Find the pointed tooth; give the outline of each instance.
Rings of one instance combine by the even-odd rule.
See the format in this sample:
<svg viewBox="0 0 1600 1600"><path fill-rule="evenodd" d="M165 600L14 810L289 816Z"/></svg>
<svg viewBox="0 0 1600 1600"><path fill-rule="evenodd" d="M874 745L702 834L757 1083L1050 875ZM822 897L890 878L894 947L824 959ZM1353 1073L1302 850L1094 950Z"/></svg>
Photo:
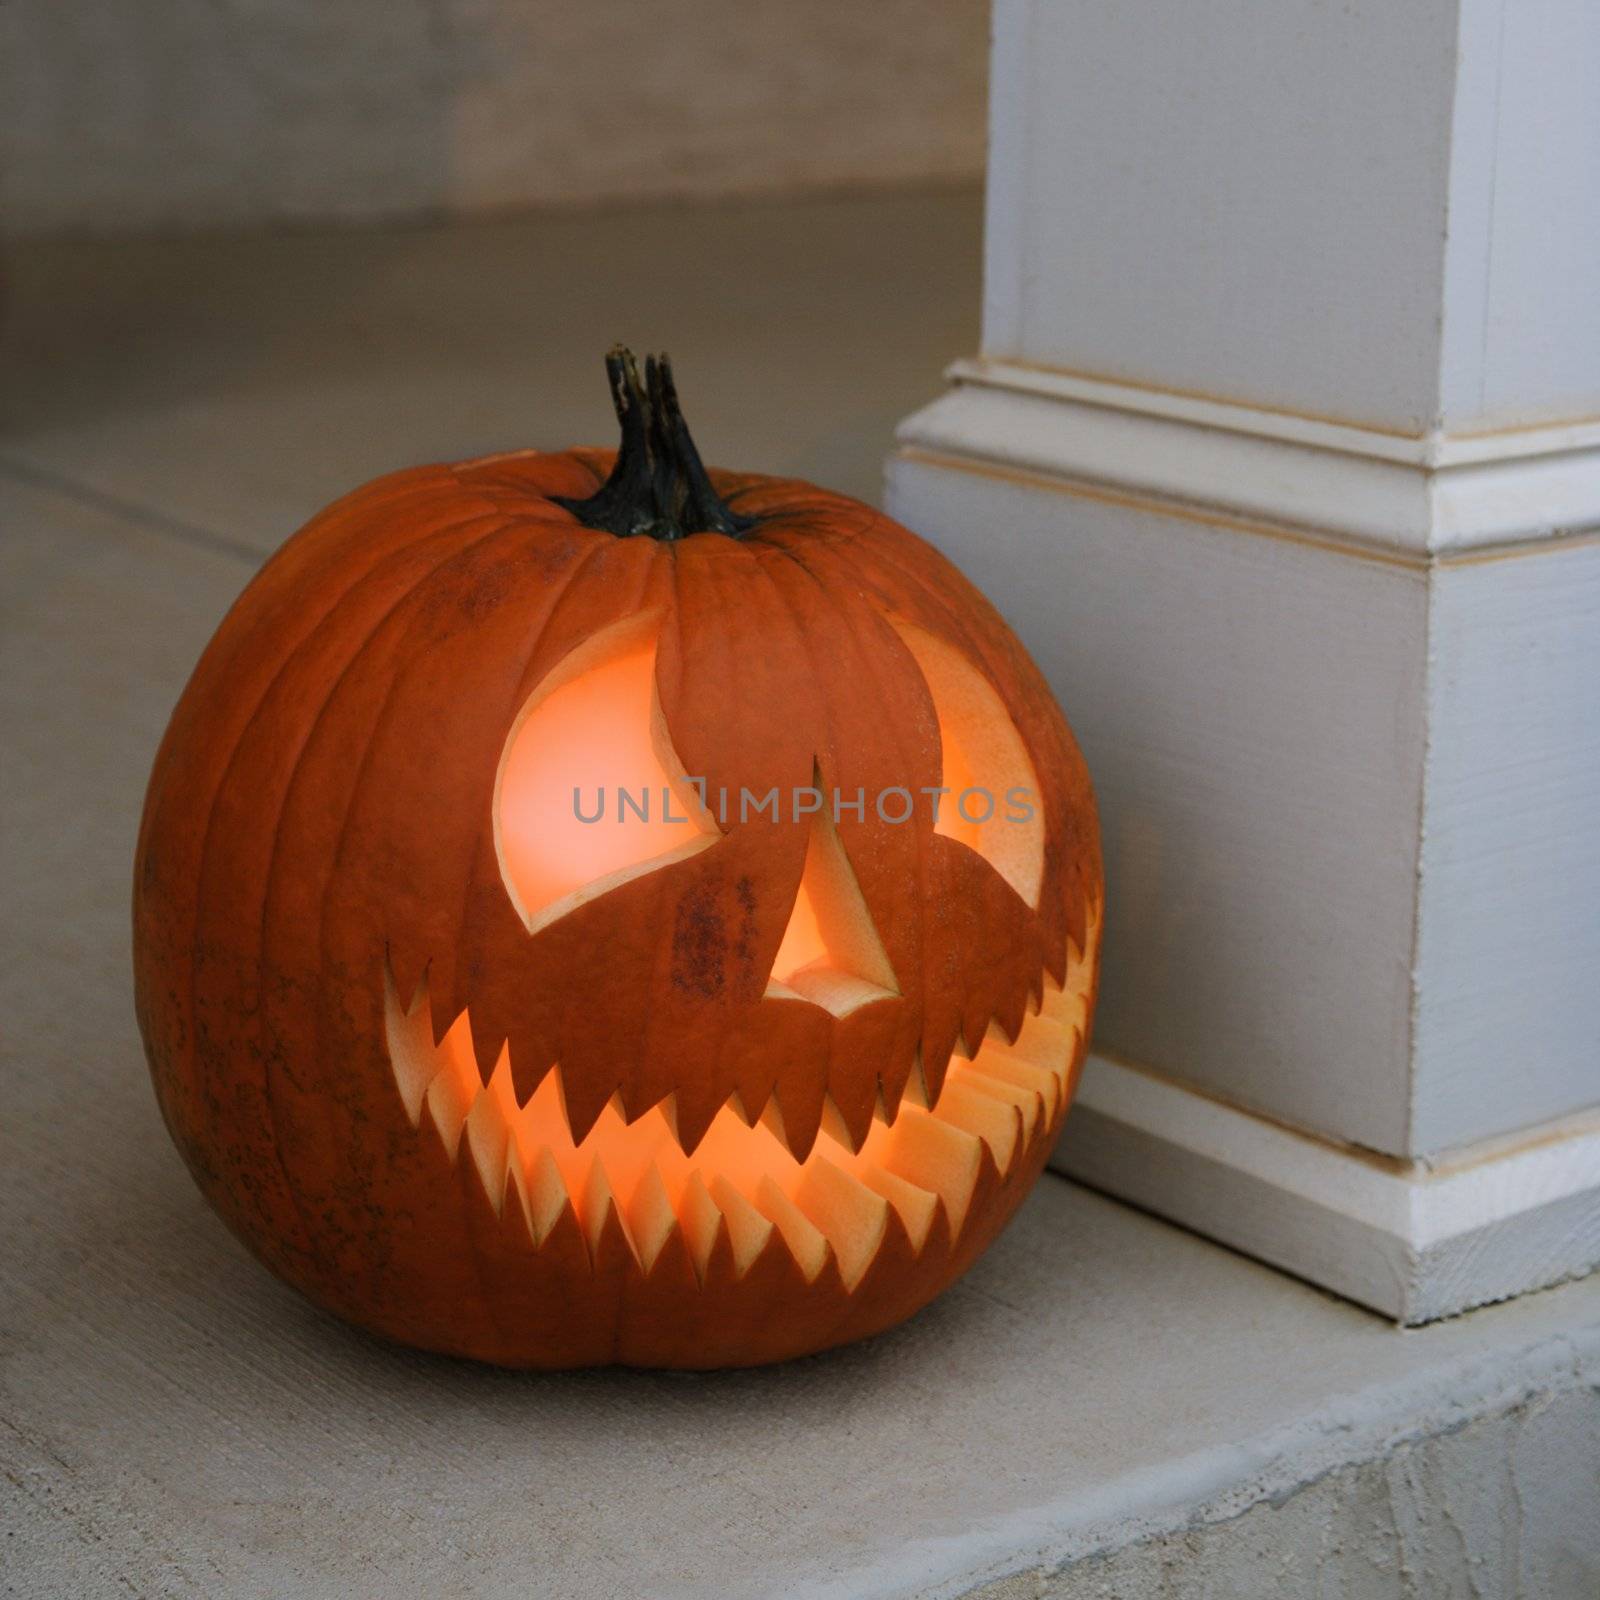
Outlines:
<svg viewBox="0 0 1600 1600"><path fill-rule="evenodd" d="M1030 1141L1035 1137L1044 1118L1044 1098L1037 1089L1023 1087L1000 1078L991 1076L976 1066L969 1066L961 1072L961 1082L989 1098L1014 1105L1022 1115L1024 1139Z"/></svg>
<svg viewBox="0 0 1600 1600"><path fill-rule="evenodd" d="M595 1123L612 1099L614 1090L607 1088L597 1075L590 1073L587 1082L581 1082L575 1086L564 1073L560 1080L563 1109L574 1145L581 1145L591 1132Z"/></svg>
<svg viewBox="0 0 1600 1600"><path fill-rule="evenodd" d="M432 1004L426 969L421 972L408 999L402 981L386 965L386 984L394 992L406 1015L417 1015L427 1013L431 1022ZM430 1033L430 1044L435 1042Z"/></svg>
<svg viewBox="0 0 1600 1600"><path fill-rule="evenodd" d="M1090 1004L1084 995L1071 995L1070 1002L1055 1018L1072 1038L1067 1054L1077 1049L1078 1042L1090 1028Z"/></svg>
<svg viewBox="0 0 1600 1600"><path fill-rule="evenodd" d="M889 1205L885 1197L869 1188L824 1156L816 1155L801 1168L794 1197L796 1205L826 1238L837 1259L845 1288L852 1290L867 1270L882 1245L887 1226Z"/></svg>
<svg viewBox="0 0 1600 1600"><path fill-rule="evenodd" d="M1071 1030L1067 1048L1059 1059L1056 1071L1064 1093L1075 1064L1079 1061L1084 1046L1084 1033L1082 1028L1075 1027Z"/></svg>
<svg viewBox="0 0 1600 1600"><path fill-rule="evenodd" d="M976 1041L979 1047L990 1032L998 1030L994 1023L993 1007L984 1001L975 1005L973 1010L963 1014L959 1036L965 1040ZM937 1094L930 1072L929 1077L930 1092ZM945 1064L948 1067L948 1057Z"/></svg>
<svg viewBox="0 0 1600 1600"><path fill-rule="evenodd" d="M1009 1170L1021 1143L1022 1119L1018 1106L986 1096L955 1073L947 1081L933 1116L981 1138L988 1146L1002 1176Z"/></svg>
<svg viewBox="0 0 1600 1600"><path fill-rule="evenodd" d="M474 1074L469 1082L464 1082L462 1073L452 1064L439 1071L430 1084L425 1099L425 1103L451 1158L455 1158L468 1115L480 1091L480 1087Z"/></svg>
<svg viewBox="0 0 1600 1600"><path fill-rule="evenodd" d="M579 1217L592 1258L598 1256L601 1238L607 1219L616 1209L613 1190L602 1160L597 1156L590 1167L579 1203ZM626 1237L627 1231L625 1221L618 1212L618 1220Z"/></svg>
<svg viewBox="0 0 1600 1600"><path fill-rule="evenodd" d="M549 1052L536 1049L531 1041L519 1036L511 1047L513 1085L517 1106L525 1106L556 1065Z"/></svg>
<svg viewBox="0 0 1600 1600"><path fill-rule="evenodd" d="M1054 1061L1069 1053L1071 1026L1047 1013L1030 1018L1014 1042L1010 1041L998 1030L991 1030L981 1053L996 1050L1037 1065L1050 1067Z"/></svg>
<svg viewBox="0 0 1600 1600"><path fill-rule="evenodd" d="M1095 963L1088 958L1087 951L1078 948L1069 942L1066 983L1062 989L1085 997L1092 988L1095 974Z"/></svg>
<svg viewBox="0 0 1600 1600"><path fill-rule="evenodd" d="M736 1276L743 1276L765 1248L773 1230L773 1223L750 1203L725 1176L717 1174L710 1183L710 1194L726 1221L732 1247Z"/></svg>
<svg viewBox="0 0 1600 1600"><path fill-rule="evenodd" d="M448 993L435 984L435 966L430 964L426 976L431 1022L434 1029L434 1043L441 1043L446 1032L466 1015L465 1004L451 1011Z"/></svg>
<svg viewBox="0 0 1600 1600"><path fill-rule="evenodd" d="M384 1005L386 1042L391 1065L402 1100L413 1127L419 1126L424 1098L441 1065L433 1034L426 987L420 987L415 1003L405 1008L386 963Z"/></svg>
<svg viewBox="0 0 1600 1600"><path fill-rule="evenodd" d="M866 1061L855 1072L833 1073L834 1087L824 1096L821 1125L834 1138L853 1152L858 1151L870 1132L876 1111L882 1103L880 1081L871 1063Z"/></svg>
<svg viewBox="0 0 1600 1600"><path fill-rule="evenodd" d="M674 1140L680 1143L678 1128L677 1103L676 1092L671 1092L658 1102L653 1109L661 1116Z"/></svg>
<svg viewBox="0 0 1600 1600"><path fill-rule="evenodd" d="M880 1072L874 1114L875 1121L890 1123L897 1113L911 1068L908 1060L903 1069L892 1065L887 1066Z"/></svg>
<svg viewBox="0 0 1600 1600"><path fill-rule="evenodd" d="M826 1265L830 1250L827 1238L780 1188L768 1174L759 1180L754 1200L756 1208L777 1227L807 1282L815 1281Z"/></svg>
<svg viewBox="0 0 1600 1600"><path fill-rule="evenodd" d="M938 1195L917 1186L887 1170L868 1165L863 1168L858 1175L860 1181L887 1200L897 1211L915 1252L920 1253L926 1240L939 1204Z"/></svg>
<svg viewBox="0 0 1600 1600"><path fill-rule="evenodd" d="M679 1224L657 1167L652 1163L646 1170L626 1208L626 1224L642 1267L647 1274Z"/></svg>
<svg viewBox="0 0 1600 1600"><path fill-rule="evenodd" d="M769 1112L775 1104L780 1109L779 1124L782 1129L781 1138L796 1161L803 1162L810 1155L821 1123L825 1093L823 1087L811 1082L791 1080L787 1085L780 1082L768 1107Z"/></svg>
<svg viewBox="0 0 1600 1600"><path fill-rule="evenodd" d="M992 1048L987 1048L972 1069L995 1081L1008 1083L1024 1091L1030 1091L1041 1097L1047 1123L1054 1122L1061 1097L1061 1080L1050 1070Z"/></svg>
<svg viewBox="0 0 1600 1600"><path fill-rule="evenodd" d="M529 1171L526 1196L532 1230L536 1242L542 1246L556 1226L563 1212L570 1204L567 1188L553 1154L546 1148L541 1148L534 1158Z"/></svg>
<svg viewBox="0 0 1600 1600"><path fill-rule="evenodd" d="M859 1152L866 1135L866 1128L858 1134L850 1127L835 1100L829 1094L824 1099L819 1131L853 1153ZM870 1126L871 1110L869 1106L867 1121Z"/></svg>
<svg viewBox="0 0 1600 1600"><path fill-rule="evenodd" d="M388 941L385 950L385 981L392 986L405 1013L413 1013L429 1001L429 963L421 953ZM436 1042L430 1035L429 1044Z"/></svg>
<svg viewBox="0 0 1600 1600"><path fill-rule="evenodd" d="M1028 1006L1028 995L1022 995L1003 1001L996 1009L995 1020L1004 1035L1011 1038L1017 1037L1031 1016Z"/></svg>
<svg viewBox="0 0 1600 1600"><path fill-rule="evenodd" d="M913 1184L938 1194L949 1216L951 1239L958 1236L980 1172L983 1142L972 1134L915 1107L903 1106L884 1143L883 1166Z"/></svg>
<svg viewBox="0 0 1600 1600"><path fill-rule="evenodd" d="M491 1023L467 1009L463 1013L467 1020L472 1052L476 1062L481 1081L487 1084L504 1052L505 1036L493 1028Z"/></svg>
<svg viewBox="0 0 1600 1600"><path fill-rule="evenodd" d="M902 1092L901 1103L919 1109L926 1110L929 1104L927 1080L924 1072L922 1055L920 1049L914 1059Z"/></svg>
<svg viewBox="0 0 1600 1600"><path fill-rule="evenodd" d="M528 1240L537 1247L538 1236L535 1230L532 1206L522 1168L513 1158L507 1165L501 1197L496 1209L502 1217L514 1226L519 1217L525 1227Z"/></svg>
<svg viewBox="0 0 1600 1600"><path fill-rule="evenodd" d="M527 1102L510 1115L516 1149L526 1173L532 1178L541 1165L539 1158L543 1152L549 1155L558 1173L570 1174L575 1163L575 1151L566 1122L558 1071L551 1070ZM575 1196L577 1188L569 1181L563 1180L569 1195Z"/></svg>
<svg viewBox="0 0 1600 1600"><path fill-rule="evenodd" d="M710 1093L695 1093L679 1090L674 1093L674 1108L673 1127L679 1146L685 1154L692 1156L726 1102L715 1100Z"/></svg>
<svg viewBox="0 0 1600 1600"><path fill-rule="evenodd" d="M936 1104L950 1066L950 1058L946 1056L941 1058L929 1058L925 1056L919 1061L924 1106L930 1108Z"/></svg>
<svg viewBox="0 0 1600 1600"><path fill-rule="evenodd" d="M489 1079L474 1100L466 1120L468 1144L486 1194L498 1212L503 1204L505 1179L512 1147L511 1118L515 1111L508 1052L502 1049L499 1060Z"/></svg>
<svg viewBox="0 0 1600 1600"><path fill-rule="evenodd" d="M887 1103L883 1086L880 1082L873 1113L874 1123L887 1125L892 1120L893 1112Z"/></svg>
<svg viewBox="0 0 1600 1600"><path fill-rule="evenodd" d="M781 1144L788 1148L786 1131L780 1104L775 1096L766 1103L756 1123L763 1127Z"/></svg>
<svg viewBox="0 0 1600 1600"><path fill-rule="evenodd" d="M723 1220L722 1213L710 1196L697 1170L690 1173L685 1185L679 1221L697 1274L703 1285Z"/></svg>
<svg viewBox="0 0 1600 1600"><path fill-rule="evenodd" d="M1068 1079L1079 1051L1082 1035L1080 1028L1040 1016L1014 1046L997 1045L990 1047L996 1060L1025 1063L1049 1075L1054 1083L1058 1100L1064 1099ZM989 1066L990 1056L986 1054L981 1064L986 1070Z"/></svg>

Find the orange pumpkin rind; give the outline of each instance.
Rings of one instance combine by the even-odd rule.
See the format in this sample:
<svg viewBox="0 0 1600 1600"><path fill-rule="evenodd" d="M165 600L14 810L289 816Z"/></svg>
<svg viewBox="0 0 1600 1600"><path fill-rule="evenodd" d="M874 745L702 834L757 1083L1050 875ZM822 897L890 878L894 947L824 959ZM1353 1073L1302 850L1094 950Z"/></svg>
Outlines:
<svg viewBox="0 0 1600 1600"><path fill-rule="evenodd" d="M811 486L687 467L645 474L605 451L575 451L415 469L365 486L316 517L258 573L219 629L177 707L153 769L135 868L135 969L138 1015L166 1123L209 1200L273 1270L337 1314L395 1340L510 1365L741 1365L798 1355L890 1327L945 1288L995 1236L1041 1170L1069 1104L1093 1014L1102 897L1097 825L1087 770L1047 686L993 608L934 550L873 510ZM1033 824L1008 835L962 816L836 811L792 820L713 816L698 847L585 887L542 920L520 903L500 840L501 777L520 718L583 649L611 638L648 642L656 738L707 793L940 791L968 773L1030 788ZM613 373L656 460L689 461L668 372L641 388L627 364ZM585 525L578 514L616 483L653 497L632 533Z"/></svg>

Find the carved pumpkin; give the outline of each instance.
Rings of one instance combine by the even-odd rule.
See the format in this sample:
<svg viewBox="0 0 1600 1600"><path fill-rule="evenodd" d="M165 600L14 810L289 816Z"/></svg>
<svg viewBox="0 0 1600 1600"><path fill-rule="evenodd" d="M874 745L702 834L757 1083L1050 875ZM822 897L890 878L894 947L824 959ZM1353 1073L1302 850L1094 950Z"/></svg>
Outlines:
<svg viewBox="0 0 1600 1600"><path fill-rule="evenodd" d="M511 455L402 472L365 486L320 514L263 567L220 627L179 703L154 766L137 855L136 1004L167 1125L212 1204L273 1270L338 1315L400 1341L512 1365L733 1365L779 1359L860 1337L902 1320L956 1278L1001 1228L1041 1169L1074 1089L1095 991L1101 878L1094 804L1080 753L1042 678L996 613L931 547L868 507L805 484L704 470L684 425L665 361L608 360L623 448Z"/></svg>

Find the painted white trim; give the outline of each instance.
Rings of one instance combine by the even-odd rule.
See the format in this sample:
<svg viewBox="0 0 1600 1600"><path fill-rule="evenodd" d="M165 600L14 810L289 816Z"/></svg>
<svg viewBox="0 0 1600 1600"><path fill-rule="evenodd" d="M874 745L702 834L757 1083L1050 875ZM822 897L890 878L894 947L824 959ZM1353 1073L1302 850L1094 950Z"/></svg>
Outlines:
<svg viewBox="0 0 1600 1600"><path fill-rule="evenodd" d="M1421 435L1410 435L1329 419L1082 375L1051 368L981 357L955 360L945 373L954 384L968 383L1037 394L1356 455L1433 469L1600 448L1600 416L1541 425L1462 434L1434 431Z"/></svg>
<svg viewBox="0 0 1600 1600"><path fill-rule="evenodd" d="M1091 1055L1067 1126L1051 1164L1065 1174L1314 1281L1406 1324L1423 1322L1585 1273L1600 1264L1600 1110L1429 1160L1399 1161L1325 1141L1207 1096L1175 1081L1098 1055Z"/></svg>
<svg viewBox="0 0 1600 1600"><path fill-rule="evenodd" d="M1579 532L1600 526L1600 419L1480 434L1408 436L988 359L971 359L950 367L955 388L902 423L897 435L901 449L997 465L1218 509L1420 559Z"/></svg>

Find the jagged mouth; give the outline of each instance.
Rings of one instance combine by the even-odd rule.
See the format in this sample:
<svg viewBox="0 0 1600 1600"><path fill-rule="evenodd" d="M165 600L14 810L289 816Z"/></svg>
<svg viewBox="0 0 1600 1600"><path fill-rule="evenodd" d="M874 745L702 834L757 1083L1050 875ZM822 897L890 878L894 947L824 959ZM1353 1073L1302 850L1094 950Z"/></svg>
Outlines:
<svg viewBox="0 0 1600 1600"><path fill-rule="evenodd" d="M720 1109L691 1154L678 1141L671 1096L628 1123L615 1096L580 1143L572 1139L557 1065L519 1108L505 1048L487 1084L478 1071L466 1009L435 1044L426 982L408 1008L386 980L386 1039L397 1090L419 1137L426 1118L453 1162L466 1144L469 1169L503 1221L519 1214L536 1249L543 1246L570 1210L594 1258L613 1217L644 1274L678 1232L703 1283L720 1237L727 1235L736 1277L743 1277L777 1237L810 1283L834 1260L846 1290L862 1280L884 1242L892 1209L919 1255L942 1207L949 1242L958 1240L987 1154L1001 1179L1060 1127L1087 1023L1094 971L1084 952L1070 945L1066 985L1057 988L1047 977L1038 1009L1029 1009L1015 1041L993 1023L978 1049L954 1055L937 1101L929 1108L917 1071L892 1122L880 1110L857 1148L831 1101L811 1152L798 1161L787 1145L776 1099L753 1118L735 1095ZM1093 925L1084 943L1096 950Z"/></svg>

